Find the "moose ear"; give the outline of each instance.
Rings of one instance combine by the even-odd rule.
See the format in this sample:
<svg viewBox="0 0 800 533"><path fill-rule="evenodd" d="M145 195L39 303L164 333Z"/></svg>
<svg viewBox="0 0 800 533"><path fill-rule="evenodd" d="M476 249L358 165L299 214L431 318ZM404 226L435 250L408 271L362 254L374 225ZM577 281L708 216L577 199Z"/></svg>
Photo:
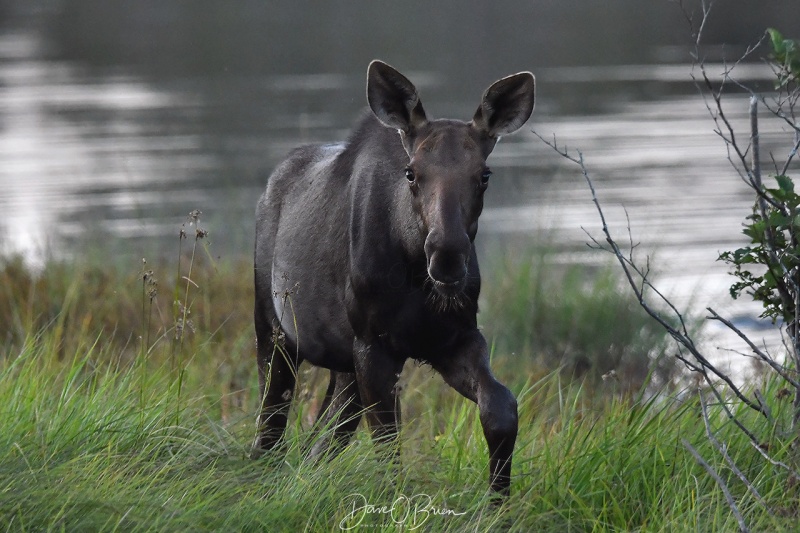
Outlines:
<svg viewBox="0 0 800 533"><path fill-rule="evenodd" d="M484 132L491 138L496 138L516 131L527 121L533 111L535 95L535 78L530 72L522 72L501 79L492 84L484 93L481 103L472 119L473 126Z"/></svg>
<svg viewBox="0 0 800 533"><path fill-rule="evenodd" d="M367 80L367 100L372 111L375 115L384 125L401 131L407 134L427 123L427 118L414 85L408 79L386 63L378 60L373 60L368 67Z"/></svg>

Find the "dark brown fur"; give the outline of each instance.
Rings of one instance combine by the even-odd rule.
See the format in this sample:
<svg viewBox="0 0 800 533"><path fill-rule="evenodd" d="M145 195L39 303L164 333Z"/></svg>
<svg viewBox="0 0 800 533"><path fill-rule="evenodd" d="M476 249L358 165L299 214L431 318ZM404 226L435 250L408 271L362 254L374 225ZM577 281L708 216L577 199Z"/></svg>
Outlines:
<svg viewBox="0 0 800 533"><path fill-rule="evenodd" d="M331 380L319 417L321 423L335 425L335 444L346 444L364 411L374 436L395 437L400 417L395 385L407 358L429 362L457 392L477 403L490 454L490 486L503 494L509 491L512 454L517 432L516 398L491 373L486 342L478 330L476 318L480 279L474 244L489 172L485 161L500 136L517 130L529 117L533 107L534 79L528 72L501 79L488 89L472 121L428 120L412 82L387 65L375 60L368 69L367 97L372 113L364 117L345 144L305 146L294 151L273 173L257 208L255 264L257 356L262 399L256 448L259 452L276 446L284 433L298 366L303 360L331 370ZM322 452L332 443L324 442L315 447L314 453Z"/></svg>

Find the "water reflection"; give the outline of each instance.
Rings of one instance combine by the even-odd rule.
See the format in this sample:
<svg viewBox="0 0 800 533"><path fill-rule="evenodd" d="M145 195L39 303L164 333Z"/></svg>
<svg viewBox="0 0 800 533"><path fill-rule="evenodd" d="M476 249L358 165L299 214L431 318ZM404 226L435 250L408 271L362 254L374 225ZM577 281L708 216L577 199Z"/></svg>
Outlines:
<svg viewBox="0 0 800 533"><path fill-rule="evenodd" d="M741 221L753 202L748 190L728 167L724 148L691 81L684 19L668 1L640 9L640 0L543 3L504 1L469 8L449 0L432 7L418 3L314 3L313 9L293 2L278 9L271 3L176 2L104 0L66 0L45 7L18 1L2 8L17 14L16 24L0 22L0 201L1 244L35 258L47 247L59 254L80 253L87 241L125 259L173 252L178 228L189 210L202 209L215 255L250 255L254 204L271 169L292 147L305 142L342 140L363 107L364 68L372 57L382 57L405 71L422 91L427 109L438 116L470 117L487 82L523 68L536 71L538 86L537 105L531 125L544 136L552 135L585 153L615 233L625 235L628 211L636 240L665 259L661 279L685 303L697 289L696 301L725 301L733 314L753 314L723 300L729 280L715 259L718 251L739 245ZM547 232L564 249L564 261L595 261L597 256L586 254L584 227L597 236L598 220L581 176L530 133L504 138L491 157L495 172L481 228L483 244ZM800 13L787 2L773 2L755 9L734 1L724 4L707 29L710 41L744 44L757 40L765 27L779 21L786 35L800 35ZM769 72L759 63L737 66L737 77L769 89ZM784 126L774 121L763 122L764 154L777 145ZM728 102L735 125L746 131L745 102L732 96Z"/></svg>
<svg viewBox="0 0 800 533"><path fill-rule="evenodd" d="M6 246L32 254L51 244L59 252L58 239L80 234L83 229L81 214L101 208L111 213L163 202L147 188L162 171L168 169L172 179L190 179L196 170L213 166L208 157L202 154L200 136L167 134L158 129L158 116L190 104L187 99L155 89L132 76L120 75L106 77L88 76L71 64L41 60L41 41L32 33L10 32L0 38L0 107L4 112L0 137L0 181L3 185L0 193ZM108 228L113 235L118 229L122 235L136 233L135 225L147 232L148 220L130 220L128 225L120 218L110 217Z"/></svg>

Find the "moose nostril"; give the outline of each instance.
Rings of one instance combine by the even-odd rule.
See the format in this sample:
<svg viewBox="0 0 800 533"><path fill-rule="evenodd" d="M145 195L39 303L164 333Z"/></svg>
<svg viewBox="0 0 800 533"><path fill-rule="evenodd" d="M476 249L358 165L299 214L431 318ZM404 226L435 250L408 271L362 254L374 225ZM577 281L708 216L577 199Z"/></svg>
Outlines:
<svg viewBox="0 0 800 533"><path fill-rule="evenodd" d="M424 248L428 264L428 274L434 281L445 284L459 284L465 280L467 273L467 264L469 256L470 242L466 233L454 231L447 232L434 230L429 233L425 242Z"/></svg>
<svg viewBox="0 0 800 533"><path fill-rule="evenodd" d="M428 271L431 278L435 281L446 284L452 284L460 282L466 277L467 271L467 266L463 254L449 254L438 252L433 254L430 259Z"/></svg>

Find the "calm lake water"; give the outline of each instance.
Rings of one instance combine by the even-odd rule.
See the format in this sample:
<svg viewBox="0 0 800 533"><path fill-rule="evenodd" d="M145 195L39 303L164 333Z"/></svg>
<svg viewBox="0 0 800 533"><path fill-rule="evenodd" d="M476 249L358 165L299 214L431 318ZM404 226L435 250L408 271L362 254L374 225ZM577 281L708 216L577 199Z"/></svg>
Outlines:
<svg viewBox="0 0 800 533"><path fill-rule="evenodd" d="M0 12L0 120L0 247L24 252L34 264L47 252L76 257L91 248L104 250L116 262L137 268L141 258L175 253L179 229L190 210L201 209L214 256L237 257L250 254L253 236L253 210L271 169L292 147L306 142L342 140L364 106L364 71L372 56L392 62L418 85L427 110L437 116L470 119L483 89L497 77L528 68L537 75L537 107L525 130L502 140L490 158L494 174L481 224L480 245L485 255L505 243L549 240L559 251L560 261L603 263L611 259L588 249L586 233L602 238L598 216L580 171L538 140L530 130L582 151L614 235L626 243L628 221L641 258L651 253L660 286L681 305L697 313L709 304L773 346L778 343L776 330L748 318L759 314L756 307L726 297L731 279L716 258L719 252L742 245L741 223L752 207L753 196L732 169L701 97L692 85L686 21L670 2L647 2L649 13L638 12L641 2L614 0L602 7L576 1L537 7L510 1L464 10L452 1L441 4L451 23L439 24L442 14L417 2L407 11L388 3L294 6L266 12L263 3L243 2L235 13L212 3L104 2L69 0L59 3L12 2ZM764 8L721 2L726 7L708 28L713 42L735 43L724 52L734 58L769 25L778 25L788 35L800 35L800 15L785 1ZM783 157L790 148L784 125L762 115L762 153ZM737 67L736 77L765 91L771 87L769 69L757 61ZM747 98L732 92L725 107L743 139L747 133ZM710 347L743 348L712 325ZM721 48L709 47L710 71L719 76ZM421 24L414 10L427 10Z"/></svg>

